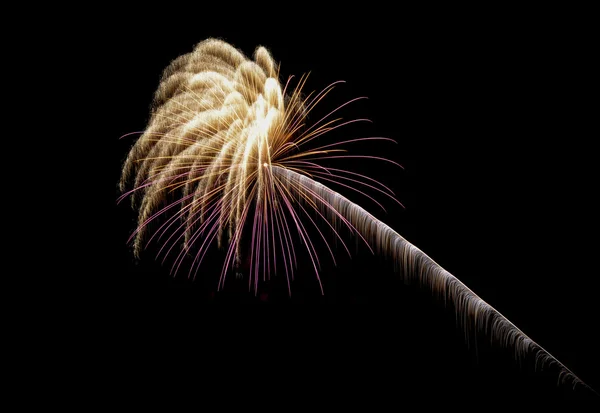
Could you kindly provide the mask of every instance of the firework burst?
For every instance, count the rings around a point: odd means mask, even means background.
[[[154,99],[154,108],[148,127],[133,147],[125,163],[120,185],[123,192],[129,180],[134,180],[134,188],[121,197],[131,195],[133,206],[139,209],[138,228],[132,235],[135,256],[139,257],[146,242],[162,240],[161,254],[165,257],[176,253],[172,271],[178,273],[187,254],[195,255],[188,275],[195,275],[209,245],[214,241],[228,247],[219,287],[223,284],[229,269],[241,263],[245,224],[251,219],[252,227],[249,236],[250,275],[249,282],[257,291],[259,279],[282,267],[290,284],[297,263],[292,232],[297,233],[306,248],[319,282],[319,258],[306,225],[314,225],[329,249],[329,245],[308,210],[322,214],[314,201],[297,210],[299,191],[291,190],[274,172],[274,167],[298,171],[327,180],[361,184],[392,197],[391,191],[370,178],[340,169],[325,168],[315,163],[320,159],[338,156],[341,144],[363,140],[392,140],[374,137],[338,142],[309,150],[301,150],[308,143],[335,128],[367,119],[359,119],[344,123],[333,115],[350,101],[333,111],[311,126],[306,126],[306,116],[339,82],[333,83],[319,93],[302,94],[306,76],[301,77],[292,92],[289,79],[283,88],[278,79],[278,67],[267,50],[261,46],[256,50],[253,61],[246,59],[242,53],[223,41],[209,39],[199,44],[193,52],[177,59],[166,69]],[[158,217],[170,215],[169,219],[149,236],[150,229]],[[184,246],[178,252],[175,245]],[[337,238],[344,243],[334,228]]]
[[[227,275],[247,254],[250,264],[248,283],[257,292],[259,281],[282,269],[288,281],[288,292],[297,262],[294,246],[299,239],[307,253],[319,283],[319,258],[309,229],[323,239],[335,263],[334,254],[322,228],[328,227],[344,249],[348,250],[339,231],[340,226],[345,227],[379,253],[388,256],[397,264],[398,272],[408,280],[413,280],[453,304],[463,328],[473,326],[489,335],[494,341],[515,350],[519,357],[532,354],[540,365],[558,366],[560,381],[583,384],[573,373],[456,278],[390,228],[359,206],[319,182],[333,182],[359,192],[361,186],[396,199],[388,188],[370,177],[320,164],[318,160],[345,157],[339,146],[361,140],[392,140],[387,138],[373,137],[336,142],[311,149],[307,145],[327,132],[362,119],[345,122],[335,114],[351,100],[310,125],[305,124],[307,114],[340,82],[335,82],[318,93],[303,94],[306,76],[302,76],[293,89],[289,79],[283,86],[279,79],[279,67],[265,48],[257,48],[251,61],[239,51],[221,40],[209,39],[198,44],[194,51],[174,60],[165,71],[156,94],[149,124],[132,148],[124,164],[120,185],[123,192],[122,199],[130,195],[134,208],[139,209],[138,226],[131,237],[136,257],[153,240],[160,243],[159,255],[174,256],[172,272],[180,271],[185,258],[190,255],[189,275],[194,277],[210,245],[216,243],[227,250],[218,286],[222,288]],[[134,189],[126,190],[131,181]],[[353,155],[357,157],[373,158],[365,155]]]

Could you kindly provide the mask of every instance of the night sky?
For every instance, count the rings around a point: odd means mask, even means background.
[[[582,234],[591,231],[591,151],[574,125],[585,113],[577,109],[572,96],[577,80],[570,61],[572,52],[557,25],[531,24],[531,19],[484,14],[475,20],[458,13],[424,11],[399,17],[380,10],[345,18],[247,23],[242,26],[207,17],[196,24],[160,23],[159,17],[114,23],[96,44],[104,75],[98,95],[104,96],[101,132],[112,151],[105,177],[109,188],[107,204],[113,217],[106,229],[111,258],[101,261],[110,267],[96,278],[109,295],[99,312],[115,336],[147,342],[153,332],[183,354],[206,362],[213,371],[245,380],[261,373],[299,393],[315,391],[332,399],[352,395],[393,400],[418,396],[455,395],[458,400],[502,395],[507,401],[523,397],[556,399],[585,397],[588,393],[555,386],[556,371],[536,372],[530,359],[518,364],[510,350],[488,345],[487,337],[472,335],[468,346],[463,331],[457,328],[453,310],[416,285],[404,285],[388,259],[374,256],[362,245],[349,238],[352,259],[339,247],[336,251],[336,268],[321,243],[323,296],[308,263],[300,264],[289,298],[283,273],[262,285],[258,295],[247,291],[247,281],[236,281],[232,274],[224,291],[215,291],[223,253],[215,249],[193,282],[185,273],[173,279],[168,266],[154,260],[152,247],[138,263],[125,241],[135,228],[135,214],[127,201],[117,205],[119,170],[135,138],[118,139],[125,133],[143,130],[148,119],[151,100],[163,69],[177,56],[191,51],[196,43],[208,37],[222,38],[251,56],[258,44],[267,47],[281,66],[281,79],[311,71],[306,90],[319,90],[336,80],[346,80],[321,103],[323,114],[354,97],[369,97],[342,110],[344,119],[369,118],[373,123],[346,127],[329,138],[384,136],[398,143],[359,144],[349,147],[353,154],[384,156],[401,164],[404,169],[372,161],[347,161],[336,165],[367,174],[392,188],[404,208],[378,195],[386,211],[365,198],[337,186],[338,191],[363,206],[447,269],[596,390],[600,390],[597,349],[597,303],[590,279],[597,276],[593,258],[598,254]],[[118,354],[135,355],[134,345]]]

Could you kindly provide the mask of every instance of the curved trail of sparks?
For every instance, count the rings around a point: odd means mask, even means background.
[[[389,256],[401,266],[401,274],[408,278],[408,281],[416,281],[422,286],[426,287],[436,296],[452,303],[455,307],[457,318],[464,329],[472,322],[477,330],[481,330],[495,341],[506,347],[514,349],[517,357],[521,357],[531,353],[535,355],[536,366],[556,365],[559,370],[559,382],[571,381],[575,385],[580,384],[594,391],[553,356],[530,338],[499,312],[482,299],[453,275],[383,222],[379,221],[363,208],[318,182],[306,176],[285,168],[272,166],[273,175],[285,184],[299,191],[305,191],[305,197],[325,204],[329,212],[329,218],[334,221],[336,217],[331,211],[335,211],[345,217],[379,252]]]
[[[187,256],[192,258],[187,277],[194,278],[211,243],[226,248],[225,259],[217,288],[223,288],[228,271],[241,265],[243,255],[247,255],[249,289],[258,290],[259,279],[265,280],[282,269],[285,274],[289,293],[297,264],[296,241],[306,250],[320,286],[318,253],[308,230],[316,230],[335,263],[335,256],[316,220],[322,219],[349,254],[349,250],[333,224],[340,223],[365,242],[368,248],[391,257],[407,280],[417,281],[437,296],[454,305],[460,325],[466,330],[470,325],[489,335],[493,341],[514,349],[516,358],[534,353],[537,366],[556,365],[559,370],[559,381],[587,386],[566,367],[451,274],[385,224],[354,203],[313,179],[325,180],[358,192],[384,207],[358,188],[369,188],[397,201],[389,188],[372,178],[346,170],[319,165],[318,160],[352,158],[387,162],[402,167],[394,161],[377,156],[340,154],[339,145],[369,140],[391,140],[379,137],[348,139],[304,149],[307,144],[338,128],[368,119],[343,120],[330,117],[349,104],[365,98],[351,99],[307,127],[305,122],[308,114],[340,81],[334,82],[318,93],[301,94],[308,76],[301,76],[294,91],[290,87],[291,76],[282,88],[278,66],[264,46],[257,48],[251,61],[239,51],[221,40],[209,39],[198,44],[193,51],[174,60],[166,69],[154,97],[152,115],[146,130],[125,135],[141,134],[124,163],[120,187],[123,194],[118,201],[130,195],[133,207],[139,209],[137,229],[131,235],[137,259],[150,241],[165,239],[157,255],[175,255],[171,273],[176,274]],[[150,228],[156,225],[159,229],[149,238]],[[241,250],[245,240],[250,253]],[[135,187],[126,191],[127,184],[132,181]],[[184,246],[177,252],[176,244]]]

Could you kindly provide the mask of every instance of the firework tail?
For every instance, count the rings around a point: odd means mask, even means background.
[[[556,366],[559,372],[558,379],[559,383],[570,383],[574,386],[581,385],[594,391],[546,350],[530,338],[499,312],[481,298],[454,276],[443,268],[423,252],[387,225],[374,217],[363,208],[320,183],[306,176],[285,168],[272,166],[272,174],[290,189],[305,192],[299,199],[308,198],[321,205],[329,212],[331,220],[336,218],[334,212],[340,214],[349,221],[378,252],[388,256],[399,266],[399,272],[408,282],[416,282],[430,291],[437,297],[449,302],[454,306],[459,323],[465,331],[471,326],[487,335],[493,342],[514,350],[516,358],[534,355],[537,368]]]

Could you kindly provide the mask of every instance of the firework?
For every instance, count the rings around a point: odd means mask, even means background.
[[[185,256],[190,255],[189,275],[195,275],[209,246],[215,242],[226,249],[226,256],[218,285],[221,289],[227,275],[247,254],[250,264],[248,286],[257,291],[259,281],[282,269],[287,279],[290,293],[296,258],[295,246],[297,238],[306,250],[319,281],[319,259],[309,228],[323,240],[335,262],[335,257],[325,235],[315,219],[327,226],[346,250],[338,226],[344,226],[378,252],[392,258],[402,276],[421,285],[454,305],[463,327],[473,325],[490,336],[496,342],[514,349],[519,356],[533,354],[540,365],[557,365],[561,381],[583,384],[573,373],[451,274],[385,224],[354,203],[319,182],[334,182],[360,192],[360,185],[394,198],[390,190],[372,178],[349,171],[323,166],[318,160],[348,156],[338,153],[340,145],[361,140],[355,139],[307,149],[317,138],[334,129],[363,119],[343,122],[336,114],[347,102],[311,125],[305,125],[306,116],[336,85],[337,81],[318,93],[302,94],[306,76],[300,77],[295,88],[279,82],[279,68],[266,48],[257,47],[252,61],[229,44],[211,38],[198,44],[193,52],[177,58],[165,71],[156,94],[149,124],[132,148],[124,164],[121,182],[122,197],[131,196],[133,206],[139,210],[138,227],[132,235],[135,256],[139,257],[146,244],[154,240],[161,243],[159,254],[175,256],[172,272],[181,271]],[[371,137],[363,140],[390,140],[386,138]],[[134,189],[125,191],[131,181]],[[156,222],[158,217],[163,218],[159,226]]]

